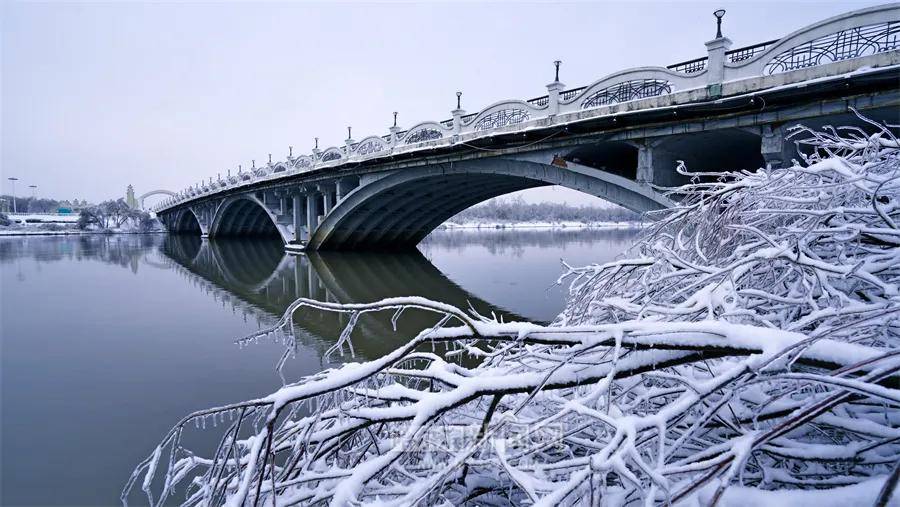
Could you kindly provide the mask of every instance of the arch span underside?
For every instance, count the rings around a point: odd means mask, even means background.
[[[662,208],[661,202],[635,192],[615,182],[600,180],[598,170],[595,175],[583,174],[551,165],[517,160],[493,160],[485,162],[472,162],[399,171],[355,190],[346,196],[323,221],[308,244],[308,249],[323,250],[371,250],[394,251],[411,249],[439,225],[463,210],[486,200],[515,191],[550,185],[560,185],[603,198],[618,204],[628,203],[630,207],[646,210]]]
[[[253,200],[245,198],[239,198],[223,204],[217,212],[209,232],[210,237],[267,237],[281,238],[280,234],[268,212],[258,203]]]
[[[185,234],[201,236],[202,230],[199,222],[196,216],[190,209],[182,211],[175,216],[174,222],[171,228],[171,231],[178,234]]]

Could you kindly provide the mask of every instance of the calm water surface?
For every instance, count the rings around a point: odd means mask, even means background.
[[[272,323],[297,296],[344,302],[365,302],[393,296],[419,295],[511,319],[550,321],[562,309],[564,290],[552,286],[561,272],[560,259],[576,265],[610,260],[630,246],[635,232],[587,230],[437,231],[414,252],[401,255],[334,253],[295,257],[284,255],[280,244],[263,241],[207,241],[185,236],[107,236],[0,238],[0,461],[0,505],[115,505],[130,472],[179,418],[194,410],[264,395],[278,388],[282,382],[274,367],[284,348],[278,343],[264,342],[241,348],[233,340]],[[301,351],[285,366],[288,381],[322,369],[321,355],[339,335],[346,318],[303,310],[297,323]],[[362,318],[353,336],[357,361],[381,356],[435,320],[431,315],[405,312],[396,333],[391,330],[390,315]]]

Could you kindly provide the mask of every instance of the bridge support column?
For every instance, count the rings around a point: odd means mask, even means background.
[[[314,191],[310,191],[306,193],[306,210],[307,232],[307,240],[311,239],[318,224],[317,215],[318,217],[317,208],[317,193]]]
[[[335,204],[335,192],[331,186],[320,186],[319,189],[322,192],[324,200],[324,206],[323,215],[327,216],[333,208]]]
[[[649,141],[645,141],[637,144],[638,150],[638,157],[636,173],[636,182],[643,185],[648,185],[652,184],[654,175],[653,162],[653,147]]]
[[[294,194],[291,196],[292,200],[292,215],[294,230],[294,242],[299,244],[302,240],[303,220],[303,206],[302,195],[298,194]]]
[[[340,202],[345,196],[358,186],[358,182],[351,178],[341,178],[335,183],[336,197],[336,202]]]
[[[766,164],[775,167],[779,167],[787,165],[791,163],[791,152],[789,142],[785,140],[785,135],[783,127],[777,126],[765,125],[761,127],[761,152]]]

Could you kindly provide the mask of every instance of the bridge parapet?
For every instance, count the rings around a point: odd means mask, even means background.
[[[612,116],[644,109],[660,108],[695,101],[699,97],[705,100],[805,82],[816,78],[841,75],[868,67],[883,67],[900,63],[900,3],[852,11],[808,26],[779,39],[730,50],[731,40],[721,36],[707,43],[708,56],[664,67],[644,67],[624,70],[602,78],[589,85],[566,90],[557,78],[548,85],[548,95],[526,100],[506,100],[491,105],[475,113],[466,114],[458,101],[451,120],[422,122],[404,131],[394,124],[389,135],[371,135],[356,143],[349,138],[345,146],[333,146],[304,155],[269,164],[233,175],[193,185],[157,205],[155,211],[160,212],[194,200],[263,182],[315,171],[337,169],[349,164],[414,152],[427,153],[431,148],[450,146],[501,133],[524,131],[538,126],[565,125],[607,115]]]

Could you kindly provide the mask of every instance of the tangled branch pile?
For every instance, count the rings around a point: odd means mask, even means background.
[[[679,189],[685,198],[642,235],[633,258],[568,271],[572,286],[568,307],[552,326],[498,322],[429,300],[408,297],[352,306],[298,299],[271,332],[291,339],[293,313],[302,306],[350,314],[350,323],[334,350],[351,348],[350,330],[361,314],[415,308],[436,313],[439,323],[379,360],[347,364],[286,386],[266,397],[191,414],[177,424],[130,478],[123,500],[139,482],[152,503],[164,503],[178,489],[187,505],[428,504],[652,505],[657,504],[832,504],[889,503],[900,473],[900,350],[897,345],[900,322],[900,144],[889,128],[875,126],[873,134],[857,129],[794,132],[805,159],[792,167],[719,174],[691,174],[694,182]],[[200,421],[226,421],[217,449],[203,457],[182,446],[183,431]]]

